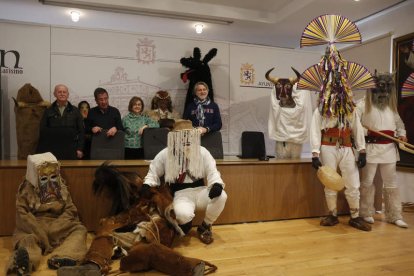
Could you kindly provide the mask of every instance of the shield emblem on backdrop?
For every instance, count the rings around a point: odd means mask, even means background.
[[[153,44],[153,40],[149,40],[148,38],[141,39],[139,39],[139,43],[137,43],[137,49],[136,54],[138,63],[148,64],[150,63],[154,63],[155,59],[155,45]]]

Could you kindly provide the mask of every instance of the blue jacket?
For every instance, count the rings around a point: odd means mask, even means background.
[[[190,103],[186,109],[183,116],[183,119],[186,119],[191,120],[194,127],[199,127],[199,126],[207,128],[209,132],[214,131],[219,131],[222,127],[222,122],[220,112],[218,105],[214,102],[211,101],[209,104],[204,106],[204,117],[205,115],[204,123],[202,126],[201,123],[197,118],[196,114],[197,108],[197,106],[195,102]]]

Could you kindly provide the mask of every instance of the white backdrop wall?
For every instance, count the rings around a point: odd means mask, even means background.
[[[320,54],[316,53],[267,47],[235,44],[220,42],[185,39],[161,36],[98,30],[22,24],[18,23],[0,22],[0,49],[9,50],[17,50],[20,54],[20,67],[24,68],[22,74],[2,73],[2,85],[4,92],[5,107],[3,115],[4,121],[4,159],[16,158],[17,152],[14,111],[12,97],[16,97],[19,88],[29,82],[40,91],[45,100],[54,100],[52,93],[53,87],[60,82],[69,86],[71,103],[76,104],[82,100],[87,100],[92,106],[96,105],[93,98],[93,92],[96,87],[105,87],[109,92],[110,104],[120,109],[123,116],[127,113],[127,107],[130,97],[137,95],[144,99],[146,108],[150,108],[150,101],[157,90],[164,89],[171,93],[175,107],[178,112],[182,112],[187,86],[180,78],[180,74],[186,70],[179,62],[180,58],[192,56],[194,47],[200,47],[203,56],[212,48],[218,48],[218,54],[209,64],[211,69],[216,100],[221,110],[223,121],[222,135],[225,154],[232,155],[240,153],[240,133],[245,130],[256,130],[265,132],[268,155],[274,153],[274,142],[267,139],[267,125],[271,85],[263,76],[270,67],[276,67],[272,75],[280,77],[290,77],[295,75],[289,66],[293,66],[300,72],[320,60]],[[254,79],[247,81],[242,76],[247,71],[253,74]],[[7,66],[11,66],[12,61],[6,60]],[[309,150],[305,146],[304,155]]]
[[[391,45],[392,45],[391,33],[383,36],[379,38],[362,43],[364,44],[354,46],[341,51],[342,56],[346,59],[350,61],[355,61],[363,65],[369,69],[373,74],[375,69],[379,72],[389,72],[390,68]]]
[[[2,134],[3,156],[7,159],[17,157],[17,143],[15,129],[14,101],[12,97],[16,98],[18,89],[26,83],[30,83],[40,91],[43,99],[48,100],[50,97],[50,27],[36,25],[5,23],[0,23],[0,50],[5,51],[17,51],[20,56],[18,67],[20,69],[15,69],[16,58],[13,53],[8,53],[1,57],[2,63],[5,67],[1,67],[1,87],[2,93],[1,106]]]

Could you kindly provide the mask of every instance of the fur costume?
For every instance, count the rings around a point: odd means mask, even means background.
[[[188,88],[184,108],[184,112],[188,105],[193,102],[194,95],[193,93],[194,85],[198,82],[204,82],[208,85],[209,91],[209,96],[210,100],[214,102],[214,92],[212,83],[212,79],[210,69],[208,62],[215,57],[217,53],[217,48],[212,48],[201,60],[201,52],[199,48],[195,47],[193,51],[193,56],[186,58],[184,57],[180,59],[180,63],[184,66],[188,68],[185,72],[181,74],[181,78],[185,83],[189,79],[189,84]]]
[[[398,187],[396,171],[396,163],[399,159],[399,155],[397,147],[393,141],[372,132],[368,130],[366,138],[367,144],[367,166],[362,169],[361,190],[361,215],[368,221],[373,223],[375,211],[374,205],[375,189],[373,182],[377,170],[380,171],[383,189],[383,197],[385,205],[385,218],[389,223],[393,223],[401,227],[407,227],[406,223],[402,221],[402,210]],[[383,73],[379,74],[375,73],[376,88],[367,90],[365,99],[357,104],[357,110],[360,115],[362,123],[367,128],[385,133],[393,137],[398,137],[403,140],[406,136],[405,126],[398,113],[396,105],[396,92],[394,80],[394,76],[389,73]]]
[[[174,276],[196,276],[206,275],[214,272],[217,268],[216,266],[208,262],[198,259],[185,257],[175,252],[171,249],[160,244],[154,243],[148,244],[138,243],[128,252],[128,256],[121,259],[120,266],[120,271],[138,272],[153,269]],[[210,266],[208,269],[204,270],[204,265]]]
[[[13,98],[15,103],[16,131],[18,150],[18,160],[25,160],[29,154],[34,154],[36,151],[39,135],[39,127],[41,119],[46,108],[50,106],[50,102],[44,101],[43,100],[38,90],[29,83],[27,83],[18,90],[17,99]]]
[[[199,263],[190,263],[185,257],[167,247],[171,247],[176,233],[183,234],[176,221],[172,203],[172,197],[167,186],[163,185],[158,188],[152,188],[144,194],[141,190],[142,186],[142,180],[136,172],[122,172],[105,162],[96,170],[93,188],[95,194],[100,194],[105,190],[113,198],[111,212],[112,216],[101,219],[99,229],[86,255],[84,263],[93,263],[99,266],[101,273],[108,274],[111,270],[111,261],[116,255],[115,248],[121,248],[126,256],[121,258],[121,271],[136,271],[162,268],[162,272],[174,275],[175,271],[180,271],[189,267],[196,267]],[[158,261],[166,258],[179,261],[170,265],[159,265]],[[140,254],[135,254],[138,248],[156,248],[157,249],[140,251]],[[143,259],[147,260],[145,266],[138,266]],[[75,275],[81,270],[79,266],[77,271],[66,275]],[[66,270],[77,269],[73,267]]]
[[[52,252],[54,256],[50,260],[69,258],[74,264],[85,256],[86,250],[86,239],[87,229],[80,223],[76,207],[73,203],[65,182],[61,177],[60,172],[60,164],[52,154],[49,152],[43,154],[29,155],[27,161],[27,169],[26,178],[20,186],[16,198],[16,228],[13,236],[15,252],[13,256],[18,257],[20,253],[26,251],[28,254],[29,265],[27,273],[31,270],[36,270],[40,263],[41,256],[46,255]],[[22,265],[16,262],[18,258],[12,259],[9,264],[8,272],[13,273],[15,269],[20,270]]]
[[[173,109],[171,97],[167,91],[159,90],[161,91],[157,91],[151,102],[151,110],[146,113],[151,119],[158,122],[161,127],[165,127],[171,129],[173,128],[175,120],[180,119],[180,115]]]

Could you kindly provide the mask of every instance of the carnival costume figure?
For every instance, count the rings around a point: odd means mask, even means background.
[[[270,97],[270,107],[268,125],[269,138],[276,141],[275,151],[277,159],[301,158],[302,146],[308,139],[308,133],[312,111],[310,95],[310,91],[297,90],[296,84],[300,78],[300,74],[293,68],[292,69],[296,74],[298,78],[281,78],[271,77],[270,74],[273,68],[266,73],[266,79],[275,84]]]
[[[212,264],[199,259],[186,257],[170,249],[177,233],[183,237],[184,234],[174,218],[174,214],[171,195],[167,185],[161,185],[157,188],[152,188],[142,191],[142,180],[136,172],[120,171],[106,161],[96,171],[93,186],[95,195],[110,195],[112,202],[110,216],[101,219],[99,227],[81,266],[63,267],[58,270],[58,276],[77,276],[82,275],[97,276],[115,273],[147,271],[153,269],[170,275],[199,276],[213,272],[218,268]],[[119,271],[112,270],[111,266],[112,260],[121,257]]]
[[[151,102],[151,110],[146,113],[153,120],[158,122],[161,127],[165,127],[171,129],[173,128],[175,120],[180,119],[180,115],[173,109],[172,100],[170,95],[167,91],[161,90],[157,91]]]
[[[27,83],[18,90],[17,99],[13,98],[15,105],[14,109],[16,118],[16,135],[18,150],[17,156],[19,160],[26,160],[28,155],[36,153],[39,137],[39,126],[44,112],[50,105],[50,101],[44,101],[39,91],[29,83]]]
[[[200,132],[192,127],[191,121],[183,120],[176,123],[174,130],[168,134],[168,147],[157,154],[150,165],[148,173],[144,180],[144,188],[155,187],[160,185],[160,178],[164,176],[174,196],[173,203],[175,215],[178,223],[185,234],[189,232],[191,228],[196,209],[205,211],[204,221],[197,229],[200,240],[204,243],[208,244],[213,242],[213,238],[211,226],[219,216],[224,208],[227,199],[227,195],[224,190],[224,183],[216,167],[215,160],[205,147],[200,146]],[[203,183],[205,178],[207,186]]]
[[[16,197],[16,228],[13,235],[14,247],[14,253],[9,263],[7,274],[28,275],[38,268],[42,255],[53,254],[48,260],[48,267],[55,270],[63,266],[74,265],[84,257],[86,252],[86,238],[87,230],[79,221],[77,209],[73,203],[69,192],[64,180],[61,176],[59,163],[53,154],[49,152],[43,154],[29,155],[27,159],[27,170],[25,179],[19,187]]]
[[[371,231],[371,226],[359,216],[359,201],[360,195],[359,190],[360,184],[358,167],[365,167],[366,159],[364,133],[353,101],[352,88],[369,88],[375,86],[372,76],[366,68],[359,64],[343,60],[335,46],[335,42],[346,42],[351,43],[360,42],[361,38],[356,25],[344,17],[336,15],[324,15],[315,19],[306,27],[301,39],[301,46],[321,45],[328,43],[325,54],[319,63],[310,67],[301,75],[298,85],[298,89],[307,89],[320,92],[319,105],[314,112],[312,119],[310,133],[310,141],[312,153],[312,165],[316,170],[323,165],[331,167],[335,172],[339,166],[345,187],[345,194],[350,210],[350,216],[349,225],[360,230]],[[325,196],[329,212],[329,215],[321,220],[321,226],[333,226],[340,222],[337,217],[337,191],[325,186]],[[352,148],[353,142],[359,154],[356,164]]]
[[[396,163],[399,159],[399,155],[397,147],[393,141],[377,133],[377,131],[399,139],[404,142],[407,142],[405,126],[397,111],[396,100],[397,99],[395,85],[392,74],[388,73],[375,74],[376,87],[368,90],[364,100],[358,103],[357,108],[361,118],[362,125],[368,129],[366,139],[367,165],[362,169],[361,188],[361,200],[360,198],[361,209],[360,213],[364,220],[372,224],[374,221],[375,207],[374,209],[375,189],[373,182],[377,170],[379,170],[381,175],[383,190],[383,197],[385,205],[385,217],[388,222],[404,228],[409,227],[403,220],[401,215],[402,209],[399,190],[397,182]]]

